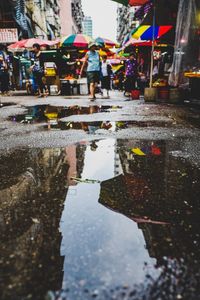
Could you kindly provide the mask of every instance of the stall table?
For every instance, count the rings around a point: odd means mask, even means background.
[[[80,93],[80,85],[78,80],[76,79],[69,79],[65,78],[67,79],[60,79],[61,90],[61,94],[66,96],[75,95],[79,95]]]

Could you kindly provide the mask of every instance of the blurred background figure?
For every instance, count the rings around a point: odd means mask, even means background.
[[[6,50],[5,46],[0,44],[0,87],[2,95],[9,95],[9,81],[8,64],[7,59]]]
[[[38,97],[43,97],[48,95],[48,91],[45,80],[44,73],[44,62],[42,58],[40,47],[40,45],[36,43],[36,44],[33,45],[33,50],[34,54],[33,59],[33,64],[31,67],[32,72],[34,77],[34,81],[35,81],[38,87],[38,91],[39,93]]]
[[[111,65],[109,64],[107,60],[107,56],[105,55],[102,56],[101,69],[101,88],[103,93],[105,89],[107,94],[106,98],[109,98],[109,92],[111,89],[111,78],[112,74],[113,74]],[[104,97],[104,93],[103,95],[102,93],[102,97]]]
[[[138,65],[135,53],[133,52],[131,53],[130,54],[129,59],[126,63],[126,68],[125,73],[126,77],[125,84],[125,96],[129,96],[130,98],[131,92],[131,91],[135,90],[136,86],[136,83],[138,75]]]

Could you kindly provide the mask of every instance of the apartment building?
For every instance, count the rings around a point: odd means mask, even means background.
[[[139,21],[135,20],[135,12],[137,11],[138,7],[128,7],[120,5],[119,5],[117,9],[117,39],[119,43],[122,43],[127,35],[130,31],[130,30],[136,28],[138,25],[139,27]]]

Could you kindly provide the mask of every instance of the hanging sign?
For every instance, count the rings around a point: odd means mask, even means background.
[[[17,28],[0,28],[0,43],[13,43],[18,41],[18,33]]]

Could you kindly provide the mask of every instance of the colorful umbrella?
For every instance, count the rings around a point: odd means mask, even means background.
[[[138,27],[131,32],[131,37],[138,40],[139,39],[141,40],[150,41],[158,39],[161,37],[165,34],[172,29],[172,26],[166,25],[168,26],[156,26],[146,25],[142,25]]]
[[[107,48],[111,48],[116,47],[119,45],[113,41],[110,40],[105,38],[99,37],[95,39],[96,44],[102,47]]]
[[[62,38],[60,44],[61,47],[69,47],[84,48],[88,48],[89,43],[93,41],[94,40],[90,37],[86,35],[80,34],[73,34]]]
[[[32,48],[35,43],[39,44],[41,46],[52,46],[57,44],[60,42],[57,40],[53,41],[37,39],[36,38],[33,38],[29,39],[25,39],[17,42],[8,46],[8,50],[13,52],[17,52],[24,51],[24,49]]]

